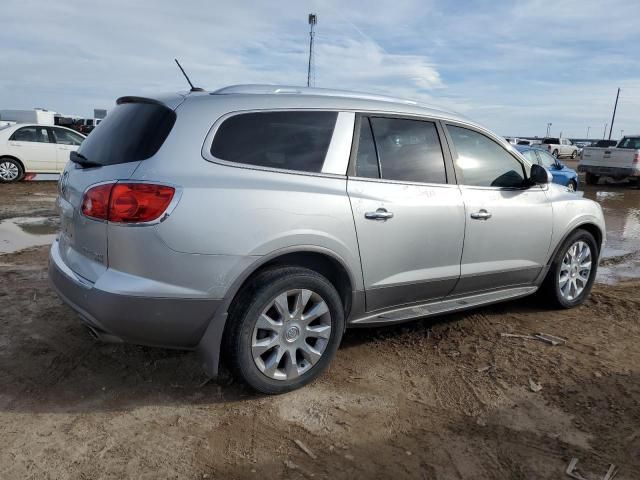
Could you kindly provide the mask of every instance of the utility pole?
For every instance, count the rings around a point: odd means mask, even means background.
[[[619,87],[617,91],[616,100],[614,106],[613,114],[612,118],[612,122],[610,127],[609,138],[607,139],[611,140],[612,131],[614,124],[617,106],[620,92],[620,88]]]
[[[587,129],[587,136],[586,134],[587,140],[589,140],[589,136],[590,126],[588,126]]]
[[[550,133],[550,128],[552,125],[552,123],[547,123],[547,126],[546,137],[549,137]]]
[[[311,87],[311,75],[313,52],[314,32],[314,28],[317,23],[317,15],[312,13],[308,14],[308,23],[310,26],[310,38],[309,51],[308,68],[307,83],[307,87]]]

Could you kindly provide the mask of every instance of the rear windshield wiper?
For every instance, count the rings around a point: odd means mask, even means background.
[[[102,164],[92,161],[82,154],[75,151],[70,152],[70,160],[73,162],[78,164],[84,168],[95,167],[101,167]]]

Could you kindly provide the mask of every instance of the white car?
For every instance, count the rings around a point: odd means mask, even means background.
[[[77,132],[64,127],[33,124],[14,124],[0,129],[0,183],[12,182],[21,180],[28,173],[61,173],[69,158],[70,152],[77,150],[85,137]]]

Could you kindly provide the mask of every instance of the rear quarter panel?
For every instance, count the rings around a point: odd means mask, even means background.
[[[186,102],[177,109],[178,119],[169,137],[157,155],[143,162],[134,175],[134,179],[164,182],[182,187],[181,199],[176,208],[166,220],[155,227],[156,233],[171,251],[202,256],[230,256],[259,262],[260,257],[293,247],[318,247],[330,251],[349,269],[357,289],[362,289],[362,279],[358,249],[352,213],[346,190],[346,177],[311,175],[268,171],[224,165],[205,160],[201,152],[207,133],[218,118],[231,110],[223,97],[216,108],[211,102]],[[210,272],[213,279],[217,272]],[[229,285],[234,279],[228,278]]]

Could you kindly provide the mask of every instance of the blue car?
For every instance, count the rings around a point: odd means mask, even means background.
[[[571,191],[576,191],[578,188],[578,175],[576,171],[566,166],[545,150],[530,146],[523,146],[519,145],[514,147],[532,163],[540,164],[550,171],[553,177],[553,182],[565,186]]]

